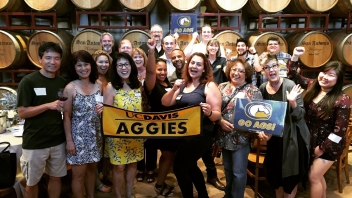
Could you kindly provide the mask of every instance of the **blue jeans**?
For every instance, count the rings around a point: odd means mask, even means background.
[[[235,151],[230,150],[222,149],[223,161],[225,171],[226,181],[225,195],[224,198],[243,198],[247,180],[247,172],[246,172],[248,161],[248,156],[250,149],[250,144],[247,144],[247,145]]]

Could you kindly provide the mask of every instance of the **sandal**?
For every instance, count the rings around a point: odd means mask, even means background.
[[[144,172],[138,172],[136,176],[136,180],[139,182],[143,182],[144,178]]]
[[[148,171],[147,176],[147,182],[150,183],[154,182],[154,172],[150,173]]]
[[[112,190],[110,186],[106,186],[105,184],[101,183],[97,188],[97,190],[103,193],[110,193]]]
[[[174,192],[174,188],[173,186],[169,186],[165,183],[162,185],[158,185],[156,182],[155,186],[155,190],[159,197],[159,195],[161,195],[167,197],[172,196]]]

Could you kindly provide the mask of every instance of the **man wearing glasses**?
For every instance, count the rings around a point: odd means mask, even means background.
[[[276,55],[280,69],[279,75],[281,76],[279,77],[287,77],[287,69],[286,64],[289,59],[291,59],[291,55],[287,53],[280,51],[280,41],[279,37],[275,36],[270,36],[267,40],[267,53],[269,53],[271,55]],[[260,77],[260,79],[258,79],[258,85],[260,85],[265,82],[268,81],[265,75],[261,74]],[[264,53],[262,53],[259,58],[261,60],[263,59],[264,55]]]
[[[151,27],[150,34],[151,38],[153,38],[156,43],[155,52],[154,51],[155,60],[164,54],[164,51],[162,45],[162,41],[163,31],[161,26],[157,24],[155,24]],[[148,49],[149,49],[146,43],[144,45],[143,43],[140,47],[146,54],[148,57]]]

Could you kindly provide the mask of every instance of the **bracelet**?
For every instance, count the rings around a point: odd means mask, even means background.
[[[253,53],[248,52],[252,55],[254,55],[259,54],[257,52]]]
[[[210,117],[212,114],[212,110],[209,115],[206,117]]]
[[[172,88],[171,90],[174,92],[177,92]]]
[[[148,50],[148,54],[154,54],[155,51],[154,50],[152,51],[151,52],[149,48]]]

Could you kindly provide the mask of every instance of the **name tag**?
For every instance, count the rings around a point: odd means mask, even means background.
[[[221,65],[217,65],[216,68],[221,68]]]
[[[141,93],[135,93],[136,98],[137,97],[141,97]]]
[[[337,143],[339,143],[342,138],[342,137],[336,135],[332,133],[328,136],[328,140],[329,139],[334,142]]]
[[[46,88],[34,88],[34,90],[37,96],[46,96]]]
[[[180,100],[182,97],[182,95],[178,95],[176,98],[176,100]]]
[[[103,103],[103,96],[99,95],[95,95],[95,99],[97,103]]]
[[[236,94],[236,98],[245,98],[245,93],[243,92],[239,92]]]

